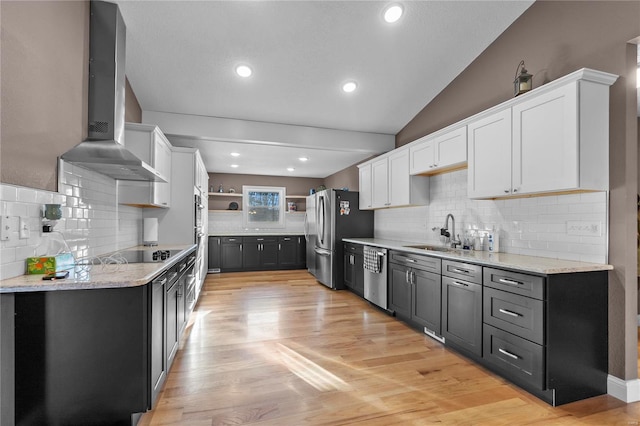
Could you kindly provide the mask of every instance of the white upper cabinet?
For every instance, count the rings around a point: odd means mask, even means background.
[[[468,124],[468,198],[478,198],[503,196],[511,193],[511,163],[512,159],[511,150],[511,111],[507,109],[482,118],[477,121]]]
[[[209,192],[208,187],[208,173],[206,169],[200,153],[198,150],[195,155],[195,177],[194,184],[196,188],[200,191],[202,197],[208,198],[207,193]]]
[[[464,168],[467,161],[467,134],[466,125],[436,136],[428,135],[410,144],[410,165],[409,169],[411,175],[422,174],[427,175]]]
[[[428,204],[429,196],[429,182],[428,177],[420,176],[410,176],[409,171],[409,149],[405,147],[397,149],[388,154],[366,163],[358,166],[360,179],[361,209],[373,208],[374,209],[381,208]],[[363,200],[366,200],[367,194],[371,192],[371,207],[364,207]]]
[[[604,191],[609,189],[608,179],[609,175],[609,87],[618,78],[613,75],[587,69],[583,69],[551,82],[520,97],[473,117],[468,123],[469,156],[468,163],[468,197],[473,198],[494,198],[574,191]]]
[[[133,123],[125,123],[125,147],[143,161],[155,169],[157,175],[163,178],[166,182],[150,182],[118,181],[119,192],[118,197],[119,203],[143,207],[157,207],[168,208],[171,204],[171,187],[170,182],[172,167],[172,156],[171,145],[158,126]]]
[[[362,210],[367,210],[372,209],[372,168],[371,163],[368,163],[359,168],[359,181],[360,185],[359,190],[359,208]]]
[[[388,161],[386,155],[384,158],[374,161],[371,165],[372,185],[371,183],[372,191],[372,208],[378,208],[387,207],[390,205],[389,198],[389,183]]]

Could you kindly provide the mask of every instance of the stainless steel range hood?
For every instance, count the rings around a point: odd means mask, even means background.
[[[157,175],[154,169],[126,149],[124,145],[125,88],[125,56],[126,28],[117,4],[98,1],[92,1],[90,5],[90,43],[88,125],[88,138],[61,156],[64,161],[89,169],[119,180],[150,181],[166,182]]]

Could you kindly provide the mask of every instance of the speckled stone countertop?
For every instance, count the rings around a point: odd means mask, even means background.
[[[373,238],[349,238],[342,241],[363,244],[435,257],[478,264],[485,266],[496,267],[547,275],[554,274],[610,270],[614,269],[611,265],[590,263],[549,258],[529,256],[505,253],[494,253],[485,251],[451,250],[446,252],[430,251],[422,249],[407,247],[412,245],[429,244],[429,243],[399,241]],[[437,243],[430,243],[434,245],[442,245]]]
[[[44,291],[92,289],[132,287],[143,285],[151,281],[165,270],[171,267],[183,259],[197,247],[193,245],[161,245],[152,247],[138,246],[119,250],[119,251],[132,250],[182,250],[179,254],[172,256],[164,262],[94,265],[88,266],[77,266],[71,271],[68,278],[60,280],[42,280],[43,275],[24,275],[0,281],[0,293],[10,293]],[[109,256],[105,254],[98,257]]]

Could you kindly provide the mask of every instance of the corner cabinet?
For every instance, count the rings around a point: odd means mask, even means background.
[[[361,194],[360,199],[360,206],[368,206],[360,209],[372,209],[429,204],[429,181],[427,177],[419,176],[410,176],[409,171],[409,148],[395,150],[388,154],[366,163],[359,165],[359,190]]]
[[[547,84],[522,96],[473,117],[468,124],[468,197],[473,198],[493,198],[563,192],[601,191],[609,190],[609,142],[609,86],[615,82],[617,76],[592,70],[584,69]]]
[[[171,186],[170,181],[172,169],[172,152],[171,145],[158,126],[133,123],[126,123],[125,130],[125,147],[143,161],[155,169],[157,175],[163,178],[166,182],[152,182],[118,181],[118,197],[119,203],[140,207],[156,207],[167,208],[171,206]]]

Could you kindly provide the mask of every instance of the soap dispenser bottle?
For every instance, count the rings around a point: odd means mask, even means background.
[[[497,228],[494,226],[488,237],[488,247],[490,252],[496,252],[496,253],[500,251],[500,247],[499,240],[500,240],[499,233],[499,227]]]

